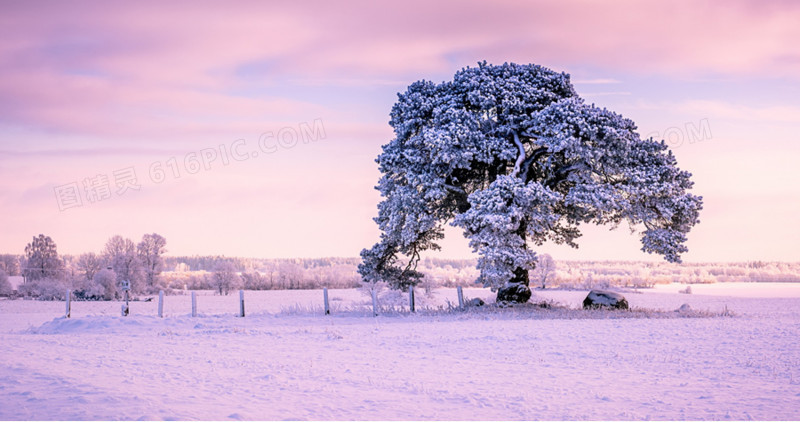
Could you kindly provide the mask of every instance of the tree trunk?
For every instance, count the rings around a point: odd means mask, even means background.
[[[508,283],[519,283],[529,287],[529,270],[519,267],[514,270],[514,277]],[[527,229],[528,221],[524,218],[520,223],[519,227],[515,233],[522,239],[523,243],[523,248],[527,250]]]
[[[531,291],[529,287],[529,270],[518,266],[514,271],[514,275],[505,285],[498,289],[497,294],[497,302],[504,302],[525,303],[531,298]],[[515,233],[521,237],[524,243],[526,240],[527,221],[523,220]],[[527,244],[523,243],[523,247],[527,248]]]
[[[517,283],[522,284],[529,287],[529,270],[519,267],[514,270],[514,277],[508,283]]]

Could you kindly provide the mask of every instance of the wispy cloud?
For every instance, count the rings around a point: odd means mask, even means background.
[[[98,2],[78,13],[72,5],[59,3],[42,10],[38,3],[23,3],[6,8],[0,29],[0,118],[8,124],[103,136],[136,133],[172,133],[190,127],[256,122],[265,115],[296,115],[316,106],[312,101],[296,101],[282,85],[286,80],[298,87],[335,86],[345,87],[402,86],[420,78],[445,79],[453,70],[480,60],[535,62],[563,70],[589,64],[606,74],[643,72],[682,75],[766,75],[795,77],[800,74],[795,41],[800,38],[800,6],[788,2],[764,7],[759,3],[735,2],[721,8],[690,2],[659,3],[623,1],[613,4],[582,1],[481,4],[413,1],[405,4],[358,5],[358,9],[318,2],[313,8],[289,3],[240,2],[235,8],[212,3],[177,2],[166,5],[152,2],[112,3]],[[576,78],[576,85],[619,85],[619,77]],[[230,91],[261,91],[259,99],[231,96]],[[610,90],[590,95],[625,95],[623,90]]]
[[[691,100],[675,104],[675,108],[689,113],[706,115],[710,117],[725,119],[745,120],[767,122],[791,122],[800,124],[800,107],[789,105],[782,105],[754,106],[738,104],[717,100]]]
[[[610,91],[592,92],[588,92],[580,91],[582,96],[590,97],[609,96],[624,96],[631,95],[631,92],[627,91]]]
[[[289,82],[299,86],[306,86],[317,87],[321,86],[352,87],[386,86],[395,86],[404,87],[409,84],[409,80],[395,79],[396,80],[388,79],[358,78],[303,78],[301,79],[290,79]]]
[[[618,80],[611,78],[597,78],[593,79],[574,79],[571,81],[575,84],[597,85],[614,84],[618,84],[622,82]]]
[[[31,157],[61,157],[65,158],[74,157],[79,157],[83,158],[92,157],[121,156],[139,156],[166,155],[186,153],[186,149],[156,148],[150,148],[144,147],[134,148],[130,147],[118,148],[94,147],[96,148],[57,148],[51,149],[13,150],[5,149],[0,151],[0,156]]]
[[[712,119],[724,120],[771,122],[787,122],[800,124],[800,107],[792,104],[755,106],[748,104],[747,105],[719,99],[689,99],[684,101],[672,102],[637,102],[637,108],[649,110],[663,110],[673,112],[680,112]]]

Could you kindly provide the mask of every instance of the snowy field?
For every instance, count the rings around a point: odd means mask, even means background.
[[[119,317],[120,302],[73,302],[72,319],[64,319],[64,302],[0,301],[0,420],[170,419],[275,420],[335,419],[457,419],[461,420],[578,419],[682,419],[800,420],[800,284],[732,283],[692,286],[693,295],[677,293],[685,285],[670,285],[625,294],[632,306],[668,311],[669,318],[616,318],[614,313],[553,312],[549,311],[390,313],[371,318],[364,295],[355,290],[331,290],[332,316],[321,315],[322,291],[282,291],[246,292],[247,317],[236,318],[238,295],[217,296],[205,291],[198,298],[199,317],[191,318],[189,295],[166,297],[164,319],[156,317],[157,302],[132,302],[130,318]],[[537,291],[536,296],[578,309],[586,291]],[[712,313],[729,311],[735,316],[691,318],[673,311],[683,304]],[[422,300],[432,307],[457,302],[454,288]],[[466,289],[466,296],[491,298],[489,290]]]

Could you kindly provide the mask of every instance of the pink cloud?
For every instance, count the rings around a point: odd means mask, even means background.
[[[607,65],[624,70],[643,67],[653,70],[664,67],[724,72],[791,70],[798,64],[793,43],[800,34],[796,24],[800,8],[789,3],[767,7],[755,2],[731,2],[722,7],[706,2],[572,2],[438,3],[420,2],[375,5],[368,3],[297,5],[290,3],[238,3],[235,8],[214,3],[172,3],[168,8],[159,3],[91,3],[91,10],[76,10],[72,4],[49,5],[47,11],[27,10],[10,11],[0,52],[37,50],[53,57],[39,57],[40,62],[70,66],[88,65],[132,80],[167,81],[185,85],[223,86],[225,71],[246,62],[273,59],[276,69],[313,75],[339,71],[392,74],[449,69],[448,57],[461,54],[528,55],[527,61],[584,62]]]
[[[35,125],[47,129],[107,136],[170,136],[183,133],[193,134],[199,131],[241,131],[243,127],[254,130],[274,122],[293,123],[320,115],[326,108],[310,103],[281,97],[263,98],[249,98],[230,95],[220,92],[178,88],[167,85],[123,84],[101,78],[78,75],[60,75],[49,72],[18,73],[0,78],[0,90],[9,101],[0,103],[4,120],[14,123]]]
[[[593,66],[614,73],[708,74],[785,76],[800,74],[800,57],[795,51],[796,40],[800,38],[800,8],[789,3],[764,8],[748,2],[726,3],[725,8],[702,2],[622,2],[444,3],[421,2],[393,4],[352,3],[348,5],[244,2],[234,7],[217,3],[115,3],[49,4],[45,10],[32,3],[7,8],[0,28],[0,96],[4,99],[0,105],[5,122],[99,135],[173,132],[192,127],[207,127],[211,120],[220,126],[259,122],[266,115],[296,119],[305,112],[320,113],[312,103],[259,94],[260,100],[231,96],[231,90],[267,89],[289,83],[311,90],[315,80],[350,81],[345,87],[386,81],[409,82],[420,78],[445,79],[456,69],[480,60],[534,62],[569,71],[571,67]],[[251,75],[241,75],[240,69],[258,63]]]

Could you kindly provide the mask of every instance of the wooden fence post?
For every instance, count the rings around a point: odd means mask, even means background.
[[[372,290],[372,300],[373,314],[375,317],[378,316],[377,305],[377,292],[374,290]]]
[[[323,288],[324,308],[324,314],[326,315],[330,315],[330,311],[328,294],[328,290],[327,288]]]
[[[196,317],[197,315],[197,311],[196,292],[192,290],[191,295],[191,303],[192,317]]]
[[[459,309],[463,310],[464,308],[464,303],[463,290],[461,286],[457,286],[458,301],[459,305]]]
[[[160,291],[159,292],[158,311],[158,316],[159,318],[163,318],[163,313],[164,295],[164,291],[162,290]]]
[[[70,318],[71,316],[71,295],[72,291],[69,289],[67,289],[66,296],[66,305],[65,318]]]
[[[245,313],[244,294],[244,290],[240,290],[239,292],[239,296],[240,300],[239,299],[240,305],[239,316],[241,317],[245,317]]]
[[[409,287],[409,302],[410,312],[414,313],[415,311],[415,298],[414,287],[413,285]]]
[[[130,312],[129,303],[129,289],[124,289],[125,302],[126,303],[121,306],[121,315],[124,317],[128,316]]]

